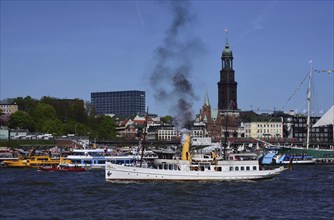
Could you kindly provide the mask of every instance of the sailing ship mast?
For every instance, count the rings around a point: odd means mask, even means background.
[[[307,93],[308,108],[307,117],[307,137],[306,146],[307,150],[309,148],[310,136],[310,132],[311,126],[310,119],[311,103],[311,83],[313,72],[312,60],[308,63],[310,63],[310,68],[309,81]]]

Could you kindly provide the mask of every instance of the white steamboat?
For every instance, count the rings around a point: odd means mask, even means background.
[[[190,137],[188,133],[183,133],[182,138],[182,151],[180,159],[155,159],[153,164],[147,164],[139,166],[139,163],[125,163],[121,165],[115,164],[110,161],[106,161],[105,177],[107,181],[118,181],[122,180],[129,181],[138,180],[142,181],[147,180],[163,180],[194,181],[205,181],[210,180],[214,181],[233,180],[252,180],[273,178],[281,173],[285,169],[282,167],[269,170],[265,170],[261,169],[257,160],[247,160],[243,161],[229,160],[219,160],[215,158],[191,158],[190,153]]]

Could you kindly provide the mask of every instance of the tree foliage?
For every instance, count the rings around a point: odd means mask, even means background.
[[[35,129],[35,123],[30,115],[22,111],[19,110],[12,114],[11,115],[9,121],[9,128],[14,129],[27,129],[31,131],[34,131]]]
[[[163,124],[172,124],[173,120],[173,117],[168,115],[166,116],[160,118],[162,119],[160,119]]]
[[[43,121],[40,131],[44,133],[54,134],[58,135],[62,135],[63,133],[63,127],[62,122],[58,119],[49,119],[51,120],[47,120]]]
[[[33,99],[29,96],[25,97],[18,97],[11,100],[10,104],[17,104],[20,110],[12,114],[7,121],[9,128],[14,129],[20,128],[38,132],[49,133],[55,135],[65,135],[69,134],[82,135],[88,135],[92,138],[103,139],[107,140],[114,139],[116,135],[115,123],[114,119],[108,116],[98,116],[96,115],[94,106],[89,102],[84,102],[83,100],[75,99],[59,99],[47,96],[42,97],[40,100]],[[1,118],[2,123],[6,122],[6,118]]]
[[[101,116],[100,121],[98,124],[97,130],[98,132],[98,138],[103,139],[114,139],[116,136],[115,122],[114,121],[111,117],[107,116]]]

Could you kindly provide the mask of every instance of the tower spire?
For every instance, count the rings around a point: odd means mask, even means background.
[[[224,30],[226,34],[226,42],[225,47],[229,47],[228,44],[228,30],[226,27]]]
[[[205,95],[204,105],[209,106],[210,106],[208,94],[207,89]]]

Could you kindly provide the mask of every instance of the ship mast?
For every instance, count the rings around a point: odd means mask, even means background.
[[[310,63],[310,68],[309,81],[307,93],[308,108],[307,119],[307,137],[306,146],[307,150],[309,148],[310,138],[310,130],[311,126],[310,119],[311,103],[311,83],[313,71],[312,60],[308,63]]]
[[[144,154],[145,147],[144,143],[145,145],[147,130],[148,130],[147,127],[147,120],[149,108],[147,106],[147,112],[145,114],[145,122],[143,130],[143,137],[141,149],[140,167],[142,167],[143,158]]]

